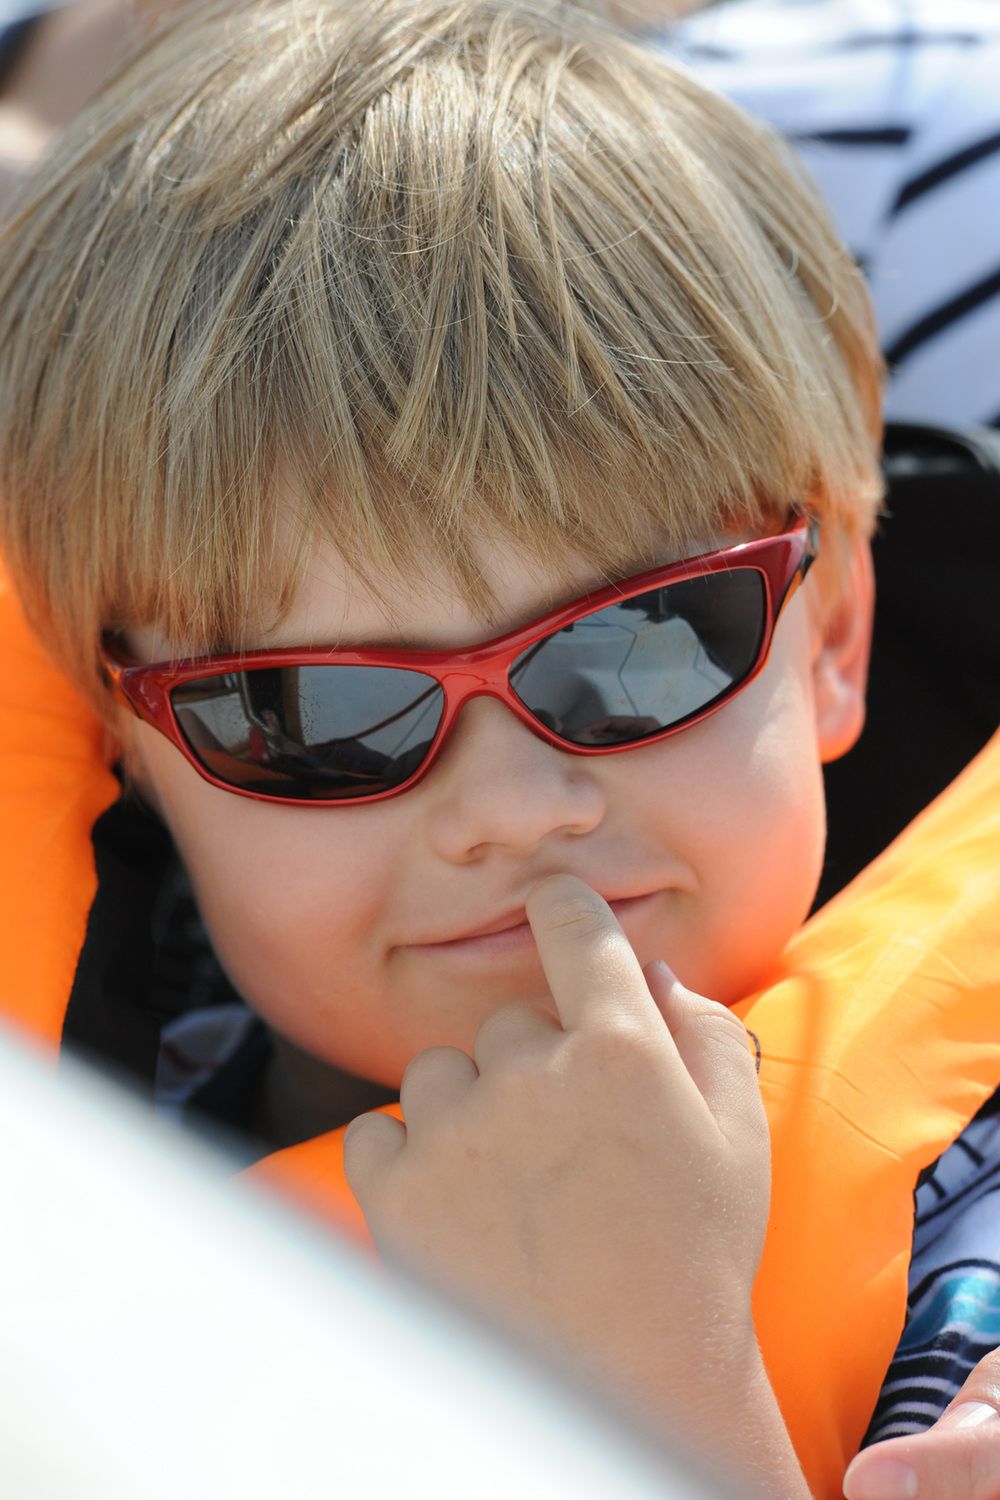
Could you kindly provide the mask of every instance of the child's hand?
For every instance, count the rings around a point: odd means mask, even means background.
[[[662,965],[650,965],[646,976],[608,905],[575,877],[557,876],[540,883],[529,896],[528,913],[559,1019],[529,1004],[509,1004],[487,1018],[474,1043],[474,1059],[453,1048],[434,1048],[413,1059],[400,1090],[406,1125],[382,1114],[353,1121],[344,1147],[347,1174],[377,1241],[508,1319],[609,1374],[645,1414],[710,1435],[717,1452],[726,1452],[725,1428],[739,1429],[744,1402],[753,1444],[761,1448],[767,1423],[759,1409],[771,1399],[759,1362],[749,1298],[762,1245],[769,1198],[769,1140],[747,1036],[741,1022],[722,1006],[686,991]],[[745,1478],[748,1423],[739,1442]]]
[[[963,1388],[939,1421],[925,1433],[888,1440],[868,1448],[853,1461],[845,1478],[844,1493],[851,1500],[969,1500],[1000,1500],[1000,1349],[986,1356],[975,1368]]]

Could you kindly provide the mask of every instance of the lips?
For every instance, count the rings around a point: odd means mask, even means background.
[[[478,927],[469,929],[447,937],[431,940],[430,946],[437,946],[451,942],[461,942],[506,931],[527,923],[526,909],[522,906],[516,910]]]
[[[445,950],[458,948],[467,945],[473,946],[508,947],[512,941],[533,941],[525,910],[522,906],[487,922],[439,937],[425,939],[405,945],[412,948]],[[630,896],[603,896],[619,919],[660,892],[653,890]],[[483,940],[496,938],[509,933],[508,942],[501,944],[495,943],[487,945]]]

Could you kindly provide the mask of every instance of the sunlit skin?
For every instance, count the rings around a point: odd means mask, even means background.
[[[579,757],[545,744],[498,702],[480,697],[466,705],[438,762],[421,783],[397,798],[355,808],[286,808],[234,796],[207,784],[160,734],[133,719],[122,723],[134,773],[171,828],[194,885],[215,950],[239,992],[274,1030],[326,1063],[394,1089],[414,1054],[442,1043],[468,1050],[483,1019],[500,1004],[517,999],[550,1004],[533,940],[525,927],[487,938],[465,936],[516,919],[534,882],[555,872],[575,874],[612,901],[640,963],[663,956],[690,989],[729,1003],[755,987],[811,906],[825,839],[821,761],[860,725],[860,692],[844,692],[843,643],[831,640],[830,614],[815,607],[815,572],[789,603],[777,628],[769,662],[755,682],[717,714],[668,740],[609,756]],[[387,643],[459,649],[538,616],[568,592],[531,561],[492,547],[488,564],[503,616],[486,625],[438,579],[436,587],[395,588],[390,615],[323,545],[288,615],[254,645]],[[128,644],[144,661],[163,660],[178,652],[152,627],[131,631]],[[869,605],[866,568],[858,566],[846,617],[864,634]],[[581,566],[577,594],[594,584],[593,574]]]

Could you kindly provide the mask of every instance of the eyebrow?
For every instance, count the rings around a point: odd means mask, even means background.
[[[571,591],[557,591],[515,621],[493,631],[484,638],[484,644],[540,619],[551,611],[616,583],[624,583],[654,568],[670,566],[738,543],[719,540],[694,545],[694,550],[684,556],[670,559],[634,559],[614,578],[594,576]],[[283,631],[281,639],[272,640],[265,646],[247,646],[245,650],[327,649],[334,651],[371,650],[398,651],[434,651],[466,649],[464,645],[443,646],[439,640],[432,640],[407,633],[394,635],[343,636],[334,641],[327,639],[317,641],[290,636],[285,640]]]
[[[285,639],[282,630],[282,638],[273,640],[265,647],[250,647],[246,649],[327,649],[341,651],[361,650],[412,651],[441,651],[451,649],[459,650],[467,648],[462,642],[450,648],[439,641],[407,633],[386,636],[380,633],[361,636],[345,634],[333,642],[328,639],[313,641],[299,637]],[[641,565],[621,575],[618,580],[596,577],[571,591],[555,592],[546,601],[540,600],[537,604],[514,621],[492,629],[484,638],[484,643],[497,639],[542,618],[552,610],[596,592],[614,581],[625,581],[645,570]]]
[[[246,646],[245,650],[281,650],[290,649],[343,651],[362,650],[440,651],[448,648],[425,639],[407,635],[386,636],[377,634],[355,637],[341,636],[334,641],[327,638],[315,640],[298,636],[272,640],[265,645]]]

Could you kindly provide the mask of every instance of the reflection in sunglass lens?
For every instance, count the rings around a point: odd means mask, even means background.
[[[409,778],[424,760],[443,713],[443,691],[434,679],[417,672],[377,667],[321,664],[280,668],[259,668],[201,678],[175,687],[170,698],[180,728],[198,759],[211,773],[230,785],[278,798],[345,800],[396,788]]]
[[[510,672],[510,686],[529,710],[564,739],[578,745],[622,744],[638,741],[700,713],[746,678],[758,658],[766,613],[764,576],[753,568],[740,568],[667,585],[596,611],[526,649],[516,660]]]

